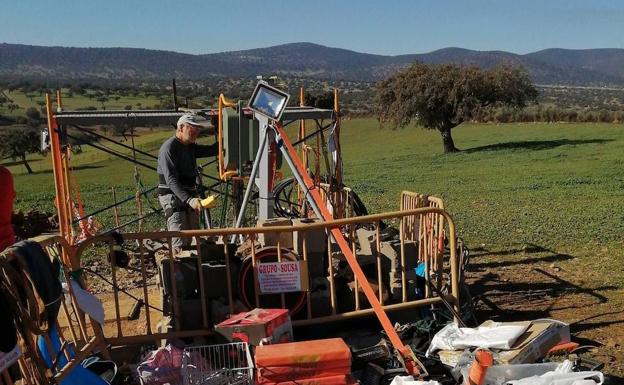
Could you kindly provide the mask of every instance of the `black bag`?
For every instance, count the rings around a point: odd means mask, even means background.
[[[47,322],[51,326],[55,325],[60,308],[62,299],[62,286],[59,279],[60,269],[60,264],[58,260],[51,261],[49,257],[39,243],[27,240],[19,242],[14,245],[15,253],[19,256],[26,266],[37,291],[38,294],[44,302],[46,309]],[[19,263],[14,263],[14,268],[19,268]]]

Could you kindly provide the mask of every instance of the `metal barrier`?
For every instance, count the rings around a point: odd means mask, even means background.
[[[44,315],[46,305],[40,297],[26,264],[14,248],[9,248],[0,254],[0,272],[1,290],[9,299],[16,320],[15,324],[18,332],[18,344],[23,355],[17,360],[24,384],[44,384],[60,382],[86,357],[98,348],[104,357],[110,359],[101,329],[97,323],[89,317],[89,324],[83,312],[77,305],[73,287],[70,283],[70,277],[76,276],[70,266],[76,262],[66,241],[58,236],[44,236],[33,239],[41,245],[47,254],[45,257],[58,259],[61,264],[61,272],[67,288],[56,301],[61,301],[61,312],[57,321],[59,338],[58,344],[53,344],[49,334],[50,326]],[[37,346],[37,338],[43,338],[48,355],[52,360],[52,367],[59,369],[54,372],[48,366]],[[3,381],[7,384],[13,384],[9,375],[6,371],[3,375]],[[59,359],[63,355],[68,363],[60,368]],[[54,352],[53,345],[60,345],[60,352]],[[71,338],[66,338],[64,331],[69,331]],[[67,297],[72,299],[67,302]]]
[[[436,283],[439,286],[441,282],[443,265],[443,256],[445,236],[444,227],[444,216],[436,215],[432,213],[411,217],[405,219],[401,228],[406,240],[417,241],[419,246],[419,255],[426,264],[431,268],[426,269],[427,279],[430,279],[430,273],[435,271]],[[444,204],[441,198],[408,191],[402,191],[400,199],[400,211],[427,207],[444,209]],[[429,294],[429,286],[426,287],[427,294]]]
[[[171,290],[171,315],[177,330],[170,332],[154,332],[153,328],[156,297],[147,287],[144,240],[164,240],[169,246],[164,263],[168,264],[169,271],[174,272],[177,258],[171,246],[171,238],[195,238],[197,256],[201,254],[202,239],[210,238],[219,241],[241,235],[247,240],[250,251],[249,261],[253,274],[254,295],[249,300],[252,306],[259,306],[268,295],[260,293],[256,267],[264,260],[258,254],[259,237],[274,238],[273,261],[281,261],[295,258],[318,270],[318,266],[326,257],[326,269],[322,274],[329,284],[328,314],[319,315],[312,308],[313,295],[309,290],[300,293],[302,303],[300,313],[293,316],[293,326],[309,325],[370,315],[374,313],[363,301],[356,279],[349,289],[353,297],[348,299],[338,287],[337,269],[342,269],[341,274],[348,275],[350,269],[339,264],[341,256],[331,239],[327,239],[322,256],[318,251],[318,245],[309,245],[314,230],[328,234],[328,229],[340,227],[347,234],[358,260],[374,260],[375,272],[368,280],[376,281],[378,298],[386,311],[418,307],[440,302],[442,299],[426,291],[424,298],[416,299],[407,289],[414,285],[409,276],[414,275],[406,268],[424,262],[429,270],[426,276],[441,277],[439,273],[445,266],[450,280],[448,301],[458,309],[458,266],[455,251],[455,224],[444,210],[437,208],[419,208],[382,214],[348,218],[329,222],[318,222],[305,225],[164,232],[127,233],[123,235],[125,244],[138,242],[138,253],[143,284],[135,290],[142,292],[142,306],[145,312],[145,321],[141,320],[139,324],[145,325],[145,332],[129,333],[127,323],[120,310],[120,295],[127,295],[118,288],[118,270],[113,251],[116,246],[112,237],[107,235],[98,236],[81,243],[76,252],[76,261],[88,250],[97,244],[106,243],[111,252],[110,280],[114,304],[114,315],[107,314],[108,321],[114,323],[114,328],[105,331],[107,342],[114,346],[153,341],[168,338],[178,338],[212,334],[205,288],[211,283],[204,282],[203,274],[198,274],[199,302],[201,309],[201,327],[195,330],[179,330],[182,316],[178,284],[174,274],[169,275],[170,281],[165,283]],[[411,255],[417,261],[407,261],[406,242],[412,242],[405,238],[404,224],[420,220],[422,216],[439,217],[436,223],[447,223],[451,246],[448,261],[435,265],[436,271],[431,270],[427,254]],[[382,265],[387,263],[386,257],[382,254],[381,223],[393,219],[401,222],[399,250],[394,272],[402,287],[399,300],[390,301],[388,289],[389,278],[383,271]],[[235,300],[240,294],[233,282],[232,265],[234,258],[231,247],[221,244],[225,258],[225,267],[227,287],[227,304],[230,312],[235,313]],[[357,250],[356,227],[369,226],[375,234],[372,255],[363,255]],[[433,235],[420,238],[418,250],[429,250],[438,245],[438,239]],[[294,233],[301,247],[299,254],[289,250],[288,239],[292,239]],[[276,302],[286,308],[287,294],[270,294]],[[196,270],[202,272],[200,257],[196,259]],[[351,308],[343,304],[347,299],[352,303]]]
[[[61,237],[49,237],[37,239],[50,256],[63,262],[63,278],[70,283],[70,277],[79,277],[82,270],[81,259],[90,250],[95,251],[102,243],[107,247],[104,252],[110,258],[100,258],[100,262],[110,271],[109,299],[112,292],[112,301],[108,301],[104,328],[80,310],[71,284],[67,284],[67,292],[63,295],[61,311],[58,322],[62,354],[66,357],[68,363],[54,372],[48,368],[36,346],[36,337],[40,335],[50,343],[47,333],[26,327],[28,315],[19,310],[20,333],[25,349],[19,363],[25,384],[39,384],[59,382],[87,356],[98,350],[106,358],[111,359],[107,347],[152,343],[160,340],[202,336],[214,334],[205,292],[212,282],[205,282],[202,274],[198,274],[199,300],[201,309],[200,326],[190,330],[180,330],[182,311],[175,274],[170,274],[168,286],[172,290],[170,312],[177,330],[169,331],[154,330],[154,322],[162,317],[163,301],[157,308],[161,293],[148,285],[145,240],[165,240],[169,247],[164,262],[173,273],[178,259],[171,247],[172,237],[195,238],[197,255],[202,255],[201,242],[207,238],[221,240],[241,235],[245,237],[249,246],[248,268],[253,274],[253,295],[249,300],[252,306],[261,306],[265,297],[270,296],[283,307],[289,305],[293,296],[301,303],[299,312],[293,315],[293,326],[311,325],[372,315],[373,311],[361,295],[358,282],[354,279],[346,291],[340,277],[348,276],[350,268],[340,264],[341,256],[331,238],[323,240],[324,244],[321,249],[313,234],[329,234],[329,229],[339,228],[346,234],[360,265],[368,263],[369,280],[375,282],[378,299],[386,311],[414,308],[442,302],[442,298],[425,290],[420,299],[413,295],[413,267],[419,263],[426,265],[426,280],[435,275],[435,284],[441,284],[442,271],[448,278],[449,293],[445,298],[457,311],[459,307],[458,276],[454,222],[442,208],[425,207],[380,214],[293,226],[217,229],[192,231],[128,233],[123,235],[125,249],[136,248],[142,282],[135,289],[125,290],[119,287],[120,282],[115,250],[120,249],[111,235],[102,235],[86,240],[73,252]],[[328,292],[325,311],[319,311],[315,304],[315,292],[308,290],[293,294],[260,294],[257,272],[258,265],[263,262],[266,249],[256,249],[260,237],[273,239],[274,243],[272,259],[277,261],[295,259],[303,261],[319,274],[319,264],[321,277],[315,279],[328,282]],[[429,263],[431,255],[423,251],[437,249],[439,233],[420,234],[418,244],[409,238],[408,224],[425,223],[429,220],[438,225],[445,224],[450,245],[447,259],[439,249],[437,265]],[[221,244],[225,262],[228,312],[233,313],[238,310],[235,306],[241,290],[236,290],[232,264],[235,259],[231,248]],[[382,223],[391,221],[399,222],[399,241],[394,241],[397,251],[390,273],[381,266],[387,264],[387,243],[382,240],[383,232]],[[16,275],[8,263],[1,263],[0,272],[7,283],[2,290],[20,291],[24,286],[26,295],[34,301],[36,294],[32,287],[15,282],[28,282],[27,275]],[[121,314],[120,297],[129,294],[139,299],[144,311],[139,321],[132,321]],[[374,234],[370,244],[372,251],[366,255],[359,247],[356,234],[359,228]],[[390,282],[394,279],[401,289],[398,298],[391,298]],[[9,262],[17,257],[10,249],[4,253],[3,261]],[[294,237],[296,242],[292,247],[300,252],[291,251],[288,241]],[[197,270],[201,272],[201,258],[196,259]],[[409,243],[417,253],[407,251]],[[433,226],[421,226],[421,229],[433,229]],[[314,279],[308,276],[308,283],[313,284]],[[58,359],[58,355],[51,351],[50,355]],[[70,355],[70,345],[76,354]]]
[[[336,219],[348,218],[355,216],[355,206],[353,193],[351,188],[347,187],[343,187],[336,191],[331,191],[331,185],[326,183],[320,183],[319,194],[329,211],[333,214]]]

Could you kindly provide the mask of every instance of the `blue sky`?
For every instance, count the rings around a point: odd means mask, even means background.
[[[265,47],[279,44],[305,41],[362,52],[390,55],[426,52],[450,46],[481,50],[504,50],[519,53],[526,53],[546,48],[624,48],[624,1],[588,0],[508,0],[415,0],[411,1],[385,0],[334,0],[284,1],[272,0],[177,1],[161,0],[55,0],[2,0],[0,7],[0,42],[25,44],[88,47],[130,47],[166,50],[197,54]]]

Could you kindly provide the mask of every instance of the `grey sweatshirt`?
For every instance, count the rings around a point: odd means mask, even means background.
[[[186,202],[193,197],[197,190],[196,180],[198,175],[196,159],[209,156],[214,156],[218,154],[218,144],[207,145],[193,144],[185,145],[174,136],[164,142],[159,151],[158,158],[157,172],[159,176],[159,189],[168,189],[179,198],[182,202]]]

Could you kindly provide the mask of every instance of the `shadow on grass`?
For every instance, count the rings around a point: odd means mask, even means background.
[[[564,261],[569,260],[575,258],[572,256],[567,254],[556,253],[541,257],[532,257],[519,260],[507,261],[495,261],[480,263],[471,263],[469,267],[471,271],[482,270],[490,268],[494,268],[507,267],[518,265],[528,265],[541,262],[547,263],[551,263]],[[502,255],[501,253],[496,255]]]
[[[503,259],[480,262],[471,262],[468,267],[468,272],[474,278],[469,281],[470,290],[476,301],[483,305],[480,310],[482,316],[501,320],[522,319],[530,319],[550,317],[553,310],[574,309],[584,307],[564,298],[570,296],[579,295],[590,296],[596,304],[607,303],[608,299],[603,293],[607,291],[618,290],[618,286],[608,285],[585,287],[564,278],[559,274],[547,271],[545,267],[557,262],[567,261],[575,257],[571,255],[564,254],[536,245],[529,245],[521,249],[514,249],[492,252],[483,249],[471,254],[471,258],[523,254],[510,260]],[[530,254],[544,252],[549,254],[543,256]],[[614,321],[610,323],[617,323],[622,321]]]
[[[18,161],[12,161],[4,163],[0,163],[0,167],[8,167],[22,165],[23,167],[24,163],[24,162],[20,160]],[[29,165],[30,164],[40,162],[43,160],[41,159],[31,159],[33,160],[28,160]]]
[[[470,254],[471,260],[475,258],[489,256],[499,256],[516,255],[521,253],[530,257],[517,260],[501,260],[485,262],[471,262],[468,268],[471,271],[482,270],[492,268],[509,267],[519,265],[530,265],[541,262],[551,263],[569,260],[574,258],[574,256],[567,254],[557,252],[539,245],[532,244],[528,244],[522,248],[518,248],[496,251],[492,251],[481,248],[471,249]],[[549,253],[549,255],[543,256],[528,256],[534,253]]]
[[[606,375],[605,378],[604,385],[613,385],[624,384],[624,377],[619,377]]]
[[[624,324],[620,303],[608,297],[609,292],[620,289],[619,285],[607,285],[595,280],[589,275],[583,276],[583,284],[575,281],[579,274],[567,274],[566,266],[575,269],[574,265],[556,266],[560,263],[576,257],[537,245],[530,244],[520,248],[514,248],[493,252],[483,248],[475,250],[470,256],[479,262],[469,264],[467,280],[472,297],[477,320],[509,321],[530,320],[546,318],[557,318],[561,315],[577,320],[569,325],[574,341],[593,348],[587,352],[589,358],[593,358],[605,364],[605,384],[621,384],[624,379],[618,376],[622,373],[617,363],[622,358],[617,348],[600,342],[606,339],[618,342],[619,331]],[[598,339],[578,335],[587,331],[599,331],[602,337]],[[480,257],[486,260],[479,261]]]
[[[597,139],[579,140],[559,139],[561,140],[541,141],[526,141],[506,142],[471,148],[463,150],[463,152],[468,153],[487,151],[514,150],[542,150],[555,148],[560,146],[569,145],[600,144],[613,141],[612,139]]]

